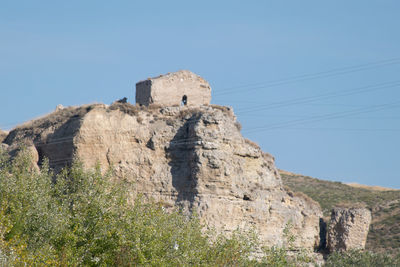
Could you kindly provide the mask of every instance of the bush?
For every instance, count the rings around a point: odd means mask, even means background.
[[[258,261],[254,260],[256,249],[259,245],[255,233],[243,233],[238,231],[227,237],[212,232],[205,234],[197,216],[188,217],[177,211],[167,213],[160,203],[144,202],[140,196],[133,199],[129,196],[133,186],[123,181],[113,181],[112,171],[103,175],[100,171],[100,166],[91,171],[84,170],[82,164],[76,162],[56,176],[49,170],[48,162],[44,161],[40,172],[30,168],[31,162],[28,153],[20,153],[13,160],[0,150],[0,266],[7,266],[153,266],[301,266],[313,263],[306,251],[295,251],[292,245],[295,237],[291,233],[291,223],[286,226],[284,233],[286,240],[284,247],[265,248],[258,256]],[[355,251],[344,254],[334,253],[329,257],[326,266],[399,266],[400,260],[379,254]]]
[[[366,251],[354,250],[345,253],[335,252],[329,256],[325,265],[327,267],[334,267],[361,266],[366,267],[387,266],[400,266],[400,260],[399,255],[396,259],[388,255],[382,254],[378,254]]]
[[[304,249],[299,249],[294,247],[294,243],[297,237],[292,233],[293,224],[290,220],[285,226],[283,231],[284,243],[282,247],[278,247],[274,246],[270,248],[267,247],[263,248],[264,255],[261,260],[261,264],[264,266],[285,267],[308,266],[312,266],[316,265],[315,261],[309,256],[312,255],[312,251],[308,251]]]
[[[29,156],[23,152],[11,161],[5,153],[0,153],[0,256],[7,265],[53,266],[126,266],[141,265],[164,266],[210,266],[247,265],[255,263],[247,259],[254,248],[254,236],[235,233],[230,238],[215,235],[212,241],[204,235],[198,218],[195,214],[190,218],[177,211],[168,214],[160,204],[144,202],[139,196],[134,201],[128,196],[132,185],[121,182],[112,181],[112,172],[102,175],[99,166],[94,171],[86,171],[78,161],[56,176],[49,170],[48,163],[44,162],[40,172],[31,170]]]

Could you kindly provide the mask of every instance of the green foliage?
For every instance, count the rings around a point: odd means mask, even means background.
[[[50,266],[128,266],[139,265],[162,266],[209,266],[248,265],[252,263],[248,258],[254,247],[256,239],[253,235],[247,235],[237,232],[228,238],[215,234],[212,242],[202,232],[202,228],[196,214],[189,218],[178,211],[167,213],[160,204],[144,202],[140,196],[133,201],[129,196],[131,185],[123,182],[111,181],[112,173],[102,174],[99,167],[92,171],[85,171],[80,163],[75,163],[56,176],[52,174],[46,161],[39,172],[30,168],[30,158],[23,152],[11,161],[3,152],[0,159],[0,261],[4,259],[7,265]]]
[[[285,226],[283,231],[284,243],[282,247],[273,246],[272,248],[266,247],[263,248],[263,256],[260,263],[263,266],[286,267],[291,267],[311,265],[315,263],[310,255],[312,254],[312,251],[308,251],[303,249],[299,249],[295,248],[294,243],[296,239],[295,235],[292,233],[293,225],[290,220]]]
[[[345,253],[336,252],[331,254],[328,259],[325,265],[327,267],[345,267],[349,266],[350,267],[357,266],[370,267],[383,266],[387,267],[392,266],[400,266],[400,257],[394,258],[387,255],[369,252],[365,252],[357,250],[353,250]]]
[[[25,153],[19,153],[16,158],[10,159],[7,154],[0,151],[0,266],[168,266],[305,266],[313,263],[307,251],[294,249],[295,236],[291,232],[292,224],[288,223],[284,231],[285,241],[282,247],[265,248],[261,251],[255,251],[259,244],[255,233],[234,232],[229,238],[212,232],[204,234],[198,218],[195,214],[189,217],[178,211],[167,213],[161,204],[145,201],[139,196],[133,200],[129,193],[133,191],[132,185],[122,181],[113,181],[111,172],[102,175],[99,166],[91,171],[84,170],[82,165],[78,161],[55,176],[49,169],[49,164],[45,161],[39,172],[32,167],[30,157]],[[356,252],[345,254],[331,254],[326,266],[396,266],[400,260],[376,254]]]

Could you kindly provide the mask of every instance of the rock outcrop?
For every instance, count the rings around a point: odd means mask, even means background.
[[[319,205],[310,199],[285,191],[271,155],[262,152],[256,144],[243,138],[232,110],[227,107],[206,105],[197,107],[141,107],[128,104],[116,103],[110,106],[100,104],[60,109],[47,116],[23,125],[11,131],[5,141],[9,145],[30,140],[37,150],[39,163],[47,156],[51,167],[57,171],[64,166],[70,164],[74,156],[78,157],[87,168],[92,168],[98,161],[104,169],[112,167],[119,178],[134,182],[136,192],[162,203],[168,208],[181,207],[188,212],[196,210],[203,223],[221,232],[229,234],[238,228],[256,230],[263,245],[281,245],[284,241],[284,230],[287,225],[291,225],[290,233],[296,236],[294,246],[311,249],[319,245],[319,220],[322,215]]]
[[[368,209],[364,208],[335,208],[332,210],[328,233],[328,249],[330,252],[337,251],[345,251],[353,249],[364,249],[367,238],[369,227],[371,220],[371,213]]]

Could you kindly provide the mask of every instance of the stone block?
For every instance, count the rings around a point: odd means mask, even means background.
[[[328,233],[328,249],[330,252],[337,251],[347,251],[353,249],[364,249],[366,243],[370,222],[371,224],[371,213],[368,209],[364,208],[335,208],[332,210]]]

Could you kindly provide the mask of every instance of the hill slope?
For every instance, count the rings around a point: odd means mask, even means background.
[[[350,206],[364,206],[368,208],[372,211],[372,222],[368,236],[366,247],[369,250],[380,252],[392,252],[400,250],[400,190],[383,191],[351,186],[338,182],[325,181],[314,178],[291,173],[284,171],[280,171],[284,185],[288,187],[293,191],[299,191],[304,193],[316,201],[320,203],[325,216],[329,216],[332,208],[339,205]]]

